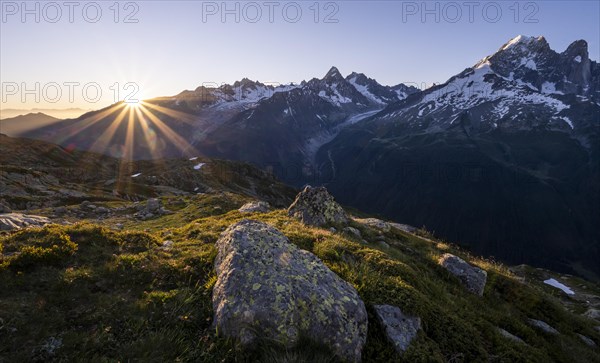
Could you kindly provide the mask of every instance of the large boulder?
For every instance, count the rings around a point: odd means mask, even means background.
[[[215,262],[217,280],[213,292],[214,323],[219,334],[237,339],[244,345],[250,345],[258,339],[276,340],[289,347],[296,345],[300,337],[304,336],[326,345],[341,358],[353,362],[359,362],[367,331],[367,315],[364,304],[353,287],[327,268],[321,260],[311,253],[295,246],[278,230],[262,222],[245,220],[229,227],[221,236],[216,245],[218,252]]]
[[[42,226],[51,222],[49,219],[45,217],[33,215],[29,215],[18,213],[9,213],[7,214],[0,214],[0,230],[8,231],[30,227],[35,227]]]
[[[388,305],[375,305],[374,308],[376,316],[383,327],[387,338],[393,345],[397,352],[400,354],[407,350],[412,340],[416,337],[418,332],[421,328],[421,322],[420,318],[406,315],[397,307]]]
[[[452,274],[459,278],[467,290],[482,297],[487,279],[487,272],[475,266],[469,264],[457,256],[447,253],[442,256],[438,262]]]
[[[348,217],[343,209],[328,192],[325,187],[314,187],[307,186],[303,191],[298,194],[295,200],[288,209],[288,215],[299,219],[305,224],[313,226],[322,226],[328,224],[344,224],[348,222]]]

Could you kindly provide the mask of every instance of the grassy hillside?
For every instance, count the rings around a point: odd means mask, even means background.
[[[240,350],[233,342],[217,337],[212,326],[211,292],[216,279],[213,267],[216,240],[226,227],[244,218],[250,218],[266,222],[281,230],[293,243],[316,254],[337,274],[355,286],[369,310],[369,334],[363,353],[364,362],[600,362],[600,351],[586,346],[577,334],[583,334],[600,344],[600,332],[594,328],[598,323],[566,310],[559,291],[533,278],[526,282],[511,273],[506,266],[473,257],[420,231],[422,237],[393,229],[385,233],[352,221],[366,242],[344,233],[305,226],[287,216],[283,209],[261,214],[243,215],[236,210],[251,198],[235,192],[179,197],[162,197],[162,203],[174,213],[141,222],[116,213],[103,220],[95,219],[63,226],[55,225],[8,234],[1,237],[0,284],[0,361],[30,362],[35,361],[109,361],[292,362],[335,361],[324,348],[311,341],[294,350],[280,349],[275,342],[265,342],[252,351]],[[386,339],[370,308],[374,304],[391,304],[422,318],[423,328],[407,352],[400,358]],[[458,280],[437,264],[438,257],[447,252],[453,253],[487,270],[489,279],[482,298],[466,292]],[[546,334],[527,324],[527,318],[543,320],[558,330],[560,335]],[[522,338],[526,344],[517,343],[500,336],[498,327]],[[131,204],[122,200],[97,205],[114,208]],[[377,243],[382,232],[390,247]],[[570,311],[581,309],[577,301],[571,301]],[[33,211],[42,215],[52,213],[49,209]],[[112,229],[118,223],[124,224],[123,230]]]

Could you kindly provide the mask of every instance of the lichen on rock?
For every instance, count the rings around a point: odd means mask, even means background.
[[[348,217],[343,209],[328,192],[325,187],[314,187],[307,186],[303,191],[298,194],[295,200],[288,209],[288,215],[301,220],[305,225],[322,226],[329,224],[340,225],[348,223]]]
[[[219,335],[238,339],[242,344],[248,346],[262,338],[276,341],[288,347],[294,347],[302,336],[324,344],[342,359],[359,363],[367,331],[367,315],[364,304],[353,287],[326,267],[323,262],[311,253],[300,249],[293,244],[278,230],[262,222],[244,220],[229,227],[222,235],[216,244],[218,252],[215,262],[217,281],[213,290],[214,323]]]

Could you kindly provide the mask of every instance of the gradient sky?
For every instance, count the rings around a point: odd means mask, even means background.
[[[295,17],[293,2],[277,2],[272,23],[263,1],[256,1],[264,14],[256,23],[251,23],[242,16],[255,17],[256,9],[240,1],[240,23],[231,14],[222,23],[221,14],[203,16],[203,8],[210,10],[210,2],[194,1],[136,1],[125,10],[125,2],[120,2],[119,22],[114,22],[115,12],[109,8],[115,1],[97,1],[103,13],[96,23],[86,21],[81,10],[87,3],[89,19],[95,17],[94,6],[84,0],[74,10],[73,23],[69,21],[68,8],[61,6],[62,15],[55,24],[48,21],[57,16],[54,8],[47,8],[44,15],[40,1],[40,23],[30,14],[22,23],[20,2],[3,1],[0,40],[0,73],[3,89],[2,108],[75,108],[94,109],[112,104],[115,93],[110,87],[118,82],[120,86],[119,99],[125,97],[124,83],[133,82],[139,86],[138,97],[145,98],[176,94],[185,89],[193,89],[202,84],[229,83],[244,77],[264,82],[287,83],[323,76],[333,64],[345,75],[353,71],[362,72],[384,84],[408,83],[422,85],[442,82],[494,51],[517,34],[544,35],[553,49],[562,52],[573,40],[584,39],[589,42],[590,58],[600,59],[600,6],[598,1],[524,1],[518,3],[519,13],[515,13],[514,2],[474,2],[473,18],[469,20],[469,9],[463,1],[456,2],[463,13],[457,18],[456,8],[446,2],[426,2],[429,9],[439,6],[439,22],[432,13],[422,19],[422,8],[413,15],[408,12],[424,2],[382,1],[336,1],[326,9],[327,1],[319,2],[319,21],[315,23],[314,1],[297,1],[303,13],[296,24],[285,20],[282,8],[288,4],[288,17]],[[41,88],[51,82],[59,84],[62,94],[57,103],[48,102]],[[82,86],[95,81],[103,95],[97,102],[90,102],[96,86],[92,87],[87,101],[82,94]],[[40,103],[29,94],[24,104],[21,98],[23,81],[28,88],[35,88],[35,82],[40,82]],[[78,82],[71,103],[65,82]],[[124,23],[124,16],[137,8],[136,23]],[[337,8],[339,12],[332,18],[338,23],[325,23],[325,15]],[[17,95],[9,95],[6,87],[15,82],[18,86]],[[54,97],[53,88],[47,87],[48,96]],[[222,1],[212,2],[221,11]],[[237,2],[227,2],[228,8],[234,8]],[[12,15],[14,3],[18,5],[17,14]],[[26,4],[33,10],[36,1]],[[503,14],[495,16],[498,6]]]

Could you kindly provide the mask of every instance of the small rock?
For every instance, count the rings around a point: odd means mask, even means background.
[[[149,199],[148,199],[146,206],[146,209],[150,212],[154,213],[159,211],[161,207],[161,203],[159,199],[153,198]]]
[[[469,264],[460,258],[448,253],[442,256],[439,260],[439,264],[448,270],[452,274],[459,278],[468,291],[469,291],[482,297],[484,291],[487,279],[487,272],[475,266]]]
[[[337,231],[338,230],[334,227],[330,227],[332,228],[329,228],[329,231],[332,233],[336,233]]]
[[[104,207],[99,207],[95,209],[96,213],[103,214],[109,213],[109,209]]]
[[[526,344],[522,339],[516,336],[501,328],[497,328],[498,332],[504,337],[515,342],[522,344]]]
[[[380,230],[384,232],[388,232],[392,229],[389,223],[379,219],[373,218],[366,218],[364,219],[354,219],[358,222],[366,225]]]
[[[416,336],[421,327],[421,319],[417,317],[406,316],[398,307],[387,305],[374,305],[375,314],[382,325],[388,339],[394,346],[397,352],[401,354],[408,349],[409,345]]]
[[[113,228],[116,230],[123,230],[124,226],[122,223],[118,223],[116,224],[115,224]]]
[[[349,234],[352,235],[357,238],[362,238],[361,232],[357,229],[349,226],[344,228],[344,231]]]
[[[6,214],[0,214],[0,230],[8,231],[12,230],[16,230],[29,227],[39,227],[50,223],[50,220],[46,217],[33,215],[29,215],[18,213],[10,213]]]
[[[596,347],[596,343],[593,340],[586,336],[581,334],[577,334],[583,342],[587,345],[591,347]]]
[[[342,208],[327,191],[326,187],[319,187],[315,188],[308,186],[298,194],[295,200],[288,209],[288,215],[301,220],[304,224],[319,227],[328,224],[345,224],[349,221],[345,212]]]
[[[415,233],[418,229],[415,227],[409,225],[397,223],[389,222],[387,223],[393,228],[395,228],[402,231],[410,233]]]
[[[558,331],[545,322],[540,320],[532,319],[528,319],[529,324],[547,333],[555,335],[559,333]]]
[[[256,201],[258,202],[250,202],[245,204],[240,208],[238,210],[239,212],[244,213],[265,213],[269,212],[270,208],[270,206],[268,203],[260,201]]]

